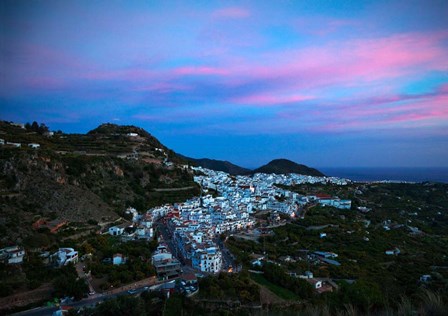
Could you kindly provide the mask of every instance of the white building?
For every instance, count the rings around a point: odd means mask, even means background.
[[[8,142],[5,144],[9,145],[19,148],[21,147],[21,143]]]
[[[123,234],[124,230],[124,228],[122,227],[113,226],[109,228],[108,233],[113,236],[118,236]]]
[[[133,222],[137,222],[139,218],[139,216],[138,212],[135,208],[129,207],[128,207],[125,212],[127,214],[131,214],[132,216],[132,220]]]
[[[36,149],[40,148],[40,144],[35,143],[31,143],[27,145],[29,146],[27,147],[33,148],[31,149]]]
[[[220,272],[222,268],[222,252],[215,247],[211,247],[206,249],[198,249],[193,253],[192,260],[192,267],[203,272],[216,273]]]
[[[159,245],[154,253],[152,257],[152,264],[154,265],[155,263],[165,261],[170,260],[173,258],[171,253],[168,251],[166,246],[164,245]]]
[[[9,264],[18,264],[22,263],[25,255],[25,250],[16,245],[16,246],[7,247],[2,249],[0,249],[0,260],[1,260],[8,263]]]
[[[112,260],[113,265],[120,265],[124,263],[125,263],[125,259],[122,254],[118,253],[113,255]]]
[[[78,261],[78,252],[76,251],[72,248],[59,248],[58,252],[57,252],[51,256],[56,258],[56,263],[60,266],[67,265],[70,263],[76,264]]]
[[[153,232],[153,228],[138,227],[135,233],[138,239],[148,239],[146,240],[152,239],[154,235]]]

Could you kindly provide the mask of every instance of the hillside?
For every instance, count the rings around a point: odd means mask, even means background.
[[[273,173],[280,174],[295,173],[304,175],[317,176],[324,176],[324,174],[317,170],[304,165],[298,164],[292,161],[285,159],[275,159],[265,165],[254,170],[253,173]]]
[[[221,171],[234,175],[238,175],[247,174],[251,172],[251,170],[238,166],[227,161],[209,159],[207,158],[198,159],[190,158],[186,158],[186,159],[199,166],[217,171]]]
[[[32,225],[37,219],[64,220],[75,223],[115,221],[127,206],[132,206],[143,212],[150,207],[170,202],[182,201],[199,193],[191,173],[174,162],[183,160],[147,132],[132,126],[122,127],[110,124],[103,125],[87,134],[72,134],[56,133],[52,136],[43,134],[0,121],[0,138],[6,143],[0,146],[0,227],[1,235],[10,240],[26,237],[33,234]],[[187,190],[160,190],[160,189],[192,187]],[[40,144],[39,148],[35,149],[28,147],[29,143]],[[20,148],[7,142],[21,144]],[[139,134],[130,136],[128,132]]]

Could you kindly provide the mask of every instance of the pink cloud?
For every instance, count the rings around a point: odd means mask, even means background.
[[[138,91],[152,91],[160,93],[169,93],[177,91],[188,91],[192,89],[192,87],[185,85],[167,82],[156,82],[158,83],[151,84],[147,86],[138,87],[133,90]]]
[[[250,12],[247,9],[239,7],[229,7],[225,8],[219,9],[212,13],[212,17],[217,18],[229,18],[238,19],[245,18],[250,16]]]
[[[314,97],[310,96],[300,95],[292,95],[288,96],[274,95],[266,95],[261,94],[257,95],[252,95],[236,98],[231,101],[239,104],[258,105],[264,106],[267,105],[277,105],[282,104],[295,103],[313,99]]]
[[[315,132],[329,132],[340,133],[357,131],[376,130],[383,130],[385,129],[396,130],[425,127],[446,126],[448,121],[448,92],[443,92],[440,87],[434,91],[436,92],[417,95],[395,95],[385,96],[381,98],[372,98],[356,100],[340,100],[332,104],[323,104],[318,102],[312,110],[300,108],[291,108],[285,109],[277,113],[277,119],[282,126],[288,126],[288,122],[298,122],[300,119],[300,129]],[[294,127],[290,125],[291,131],[294,131]]]
[[[377,108],[373,107],[365,109],[358,107],[354,107],[350,110],[339,111],[338,113],[333,112],[332,121],[327,118],[329,124],[325,124],[325,130],[332,130],[346,131],[353,130],[374,130],[384,128],[390,128],[399,129],[411,127],[415,127],[445,125],[448,120],[448,94],[441,94],[412,100],[401,106],[396,106],[390,105],[389,107]]]
[[[448,32],[439,32],[435,33],[412,33],[396,35],[383,38],[355,40],[343,42],[334,42],[324,46],[307,48],[279,53],[273,53],[263,56],[263,65],[253,63],[244,65],[240,69],[234,68],[235,72],[243,78],[249,78],[269,80],[280,83],[283,88],[319,88],[325,86],[361,86],[377,81],[396,78],[406,75],[410,75],[433,70],[445,71],[448,67],[447,48],[443,46],[442,41],[448,38]]]
[[[182,67],[175,69],[174,69],[173,73],[179,75],[225,75],[229,74],[229,71],[223,68],[219,68],[203,66],[196,67],[192,66],[185,66],[187,67]]]

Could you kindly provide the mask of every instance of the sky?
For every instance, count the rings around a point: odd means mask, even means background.
[[[142,127],[176,152],[192,157],[228,160],[244,167],[257,167],[275,158],[285,158],[315,167],[448,167],[448,1],[422,0],[328,1],[200,1],[69,1],[0,0],[0,119],[17,122],[44,122],[50,129],[73,133],[84,133],[105,122]]]

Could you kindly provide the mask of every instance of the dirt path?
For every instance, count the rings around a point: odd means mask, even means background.
[[[178,191],[182,191],[191,189],[196,188],[193,186],[186,186],[188,187],[174,188],[162,188],[154,189],[154,191],[159,192],[163,192]]]

